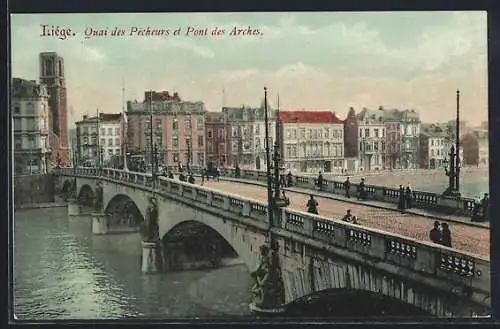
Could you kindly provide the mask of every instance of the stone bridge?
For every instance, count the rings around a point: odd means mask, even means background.
[[[125,200],[132,202],[141,218],[145,216],[149,196],[156,195],[159,212],[159,233],[162,241],[175,241],[169,237],[183,237],[183,233],[210,234],[227,243],[252,272],[258,267],[261,259],[259,248],[268,241],[269,233],[273,234],[277,242],[280,266],[285,294],[285,304],[290,305],[299,300],[310,299],[326,291],[347,290],[371,293],[400,301],[433,316],[465,316],[489,314],[491,310],[490,297],[490,262],[486,259],[432,243],[421,242],[410,238],[286,208],[279,210],[279,221],[270,229],[267,215],[268,205],[244,197],[221,192],[208,188],[161,177],[153,185],[152,175],[111,169],[80,168],[75,171],[71,169],[59,169],[56,173],[59,187],[76,178],[77,195],[88,194],[95,189],[98,180],[102,182],[104,207],[108,212]],[[174,248],[174,244],[163,243],[162,255],[168,264],[169,246]],[[199,236],[196,240],[208,242],[207,236]]]

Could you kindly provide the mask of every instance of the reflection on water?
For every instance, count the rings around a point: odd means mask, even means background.
[[[191,271],[152,275],[143,275],[140,271],[140,238],[138,234],[119,234],[103,236],[94,236],[91,232],[91,218],[87,216],[67,218],[65,208],[25,210],[15,212],[14,269],[14,303],[15,313],[18,319],[112,319],[132,317],[163,318],[231,316],[248,314],[250,276],[246,267],[241,265],[210,271]]]

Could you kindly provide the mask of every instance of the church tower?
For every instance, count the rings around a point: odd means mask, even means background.
[[[49,94],[49,141],[51,150],[50,161],[53,166],[59,164],[63,166],[71,164],[71,157],[68,138],[67,113],[67,94],[65,82],[64,67],[64,59],[54,52],[44,52],[39,54],[40,78],[40,83],[45,85]]]

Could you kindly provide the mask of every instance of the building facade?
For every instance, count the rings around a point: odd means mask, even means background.
[[[126,114],[127,118],[127,150],[136,154],[143,154],[147,164],[151,162],[151,144],[158,149],[159,164],[171,166],[180,165],[205,166],[205,108],[202,102],[183,101],[177,93],[170,95],[168,91],[154,92],[146,91],[143,102],[128,101]],[[154,138],[151,143],[151,134]]]
[[[222,112],[225,116],[228,129],[228,152],[227,165],[233,167],[237,165],[241,168],[250,169],[263,170],[266,168],[265,135],[265,105],[263,101],[260,107],[254,108],[246,106],[238,107],[223,107]],[[271,150],[275,140],[276,134],[276,111],[272,109],[268,102],[268,131],[270,140],[269,145]]]
[[[386,110],[381,107],[378,109],[384,111],[384,120],[386,128],[386,168],[399,168],[412,169],[419,168],[420,164],[419,147],[420,149],[420,119],[417,111],[413,110],[398,110],[396,109]]]
[[[122,114],[99,113],[99,120],[97,120],[97,116],[91,117],[84,115],[82,119],[76,123],[76,148],[77,152],[76,159],[79,164],[88,160],[94,160],[97,162],[102,161],[104,165],[115,157],[119,157],[123,155],[123,141],[122,136],[123,122],[123,118]]]
[[[65,82],[64,59],[54,52],[44,52],[39,54],[40,74],[40,83],[46,86],[49,96],[49,111],[48,115],[49,131],[49,142],[51,149],[49,161],[51,166],[59,165],[63,166],[67,166],[71,165],[71,152],[69,146],[67,115],[67,94]]]
[[[226,114],[222,112],[207,112],[205,118],[206,146],[206,155],[207,165],[214,166],[223,167],[227,166],[228,162],[229,149],[228,148],[228,136],[230,133],[229,125],[227,123]]]
[[[335,113],[327,111],[284,111],[280,113],[281,136],[283,148],[282,156],[284,168],[297,172],[340,172],[344,165],[344,122],[336,117]]]
[[[446,162],[450,144],[448,135],[440,126],[432,124],[422,125],[419,138],[420,140],[419,167],[423,169],[431,169],[444,168]]]
[[[44,85],[31,81],[17,78],[13,78],[11,92],[12,119],[14,142],[14,173],[20,174],[47,173],[48,160],[50,153],[50,142],[48,138],[49,128],[49,121],[48,117],[49,111],[49,96],[47,90]]]
[[[358,147],[359,169],[365,171],[378,170],[382,170],[386,168],[386,137],[385,114],[384,109],[370,110],[365,108],[357,114],[358,128]]]

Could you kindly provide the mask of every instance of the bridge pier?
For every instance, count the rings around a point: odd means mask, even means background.
[[[142,241],[142,273],[149,274],[158,273],[159,271],[157,253],[158,244],[154,242],[146,242]]]
[[[101,212],[95,212],[93,213],[92,214],[92,230],[93,234],[107,234],[108,232],[108,220],[107,215]]]
[[[67,203],[68,215],[71,216],[76,216],[80,215],[80,207],[76,199],[69,199]]]

